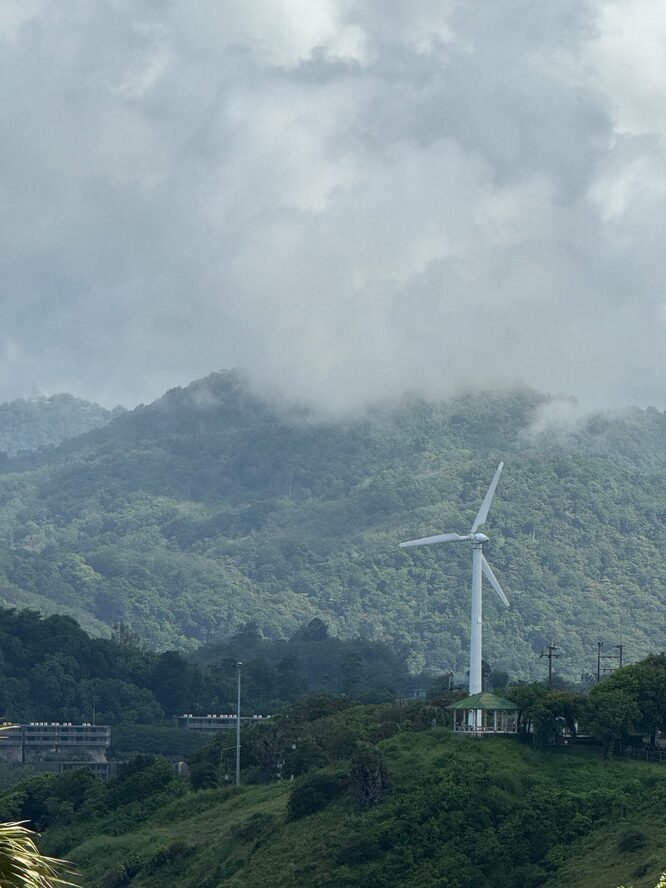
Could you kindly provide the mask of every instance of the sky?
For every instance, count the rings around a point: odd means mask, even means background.
[[[649,0],[409,0],[2,0],[0,21],[0,399],[62,390],[106,404],[132,406],[222,367],[243,367],[257,388],[336,412],[412,391],[438,399],[464,388],[526,384],[552,394],[572,394],[593,407],[666,406],[666,5]]]

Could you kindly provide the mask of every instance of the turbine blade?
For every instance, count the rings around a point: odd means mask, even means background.
[[[401,548],[421,546],[432,544],[465,540],[469,539],[469,536],[462,536],[456,533],[447,533],[399,543]]]
[[[507,608],[511,606],[491,568],[485,557],[482,554],[482,568],[483,572],[498,595],[500,599]]]
[[[504,465],[501,461],[494,476],[479,510],[473,525],[471,529],[471,533],[475,533],[478,528],[485,523],[498,481]]]

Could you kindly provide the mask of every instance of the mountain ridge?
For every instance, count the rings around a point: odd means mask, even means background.
[[[0,452],[12,458],[22,451],[30,452],[53,447],[96,428],[102,427],[125,409],[119,406],[110,411],[95,403],[64,393],[52,395],[39,395],[28,398],[19,398],[0,404]]]
[[[469,583],[466,551],[399,551],[398,541],[444,530],[467,530],[499,459],[507,462],[488,523],[491,561],[513,605],[505,614],[487,592],[484,655],[494,665],[524,676],[537,674],[540,648],[551,639],[561,646],[560,670],[574,678],[596,666],[596,639],[624,640],[631,660],[663,647],[666,562],[663,555],[666,476],[666,418],[662,413],[634,409],[621,416],[581,416],[554,432],[542,416],[554,399],[529,390],[469,394],[437,404],[414,398],[375,408],[363,417],[327,420],[260,400],[237,372],[221,372],[174,390],[50,451],[6,462],[0,478],[0,597],[9,604],[30,593],[106,625],[125,621],[155,645],[191,648],[202,641],[228,636],[247,620],[255,620],[268,636],[283,637],[311,617],[320,616],[341,636],[359,634],[412,647],[411,665],[464,673],[467,654]]]

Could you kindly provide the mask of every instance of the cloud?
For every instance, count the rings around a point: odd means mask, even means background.
[[[34,389],[66,390],[107,403],[133,404],[222,366],[244,366],[259,389],[276,388],[289,396],[338,411],[414,389],[436,398],[462,387],[524,382],[551,392],[569,393],[596,407],[628,403],[666,405],[666,309],[663,235],[666,201],[663,35],[666,13],[646,0],[478,3],[434,0],[300,0],[291,4],[156,0],[37,0],[5,4],[0,15],[0,197],[1,279],[0,398],[12,397]]]
[[[586,55],[596,85],[607,101],[615,130],[619,133],[637,135],[653,133],[666,136],[666,13],[648,0],[618,0],[618,2],[607,2],[599,4],[598,37],[586,46]]]

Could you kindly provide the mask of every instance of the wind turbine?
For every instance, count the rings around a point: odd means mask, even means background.
[[[478,532],[478,528],[485,523],[504,463],[500,462],[469,533],[465,536],[454,533],[447,533],[400,543],[401,548],[414,547],[440,543],[470,541],[472,545],[472,589],[470,662],[469,679],[469,694],[473,695],[482,691],[482,573],[484,574],[504,605],[509,608],[509,602],[483,553],[483,545],[490,541],[487,535]]]

